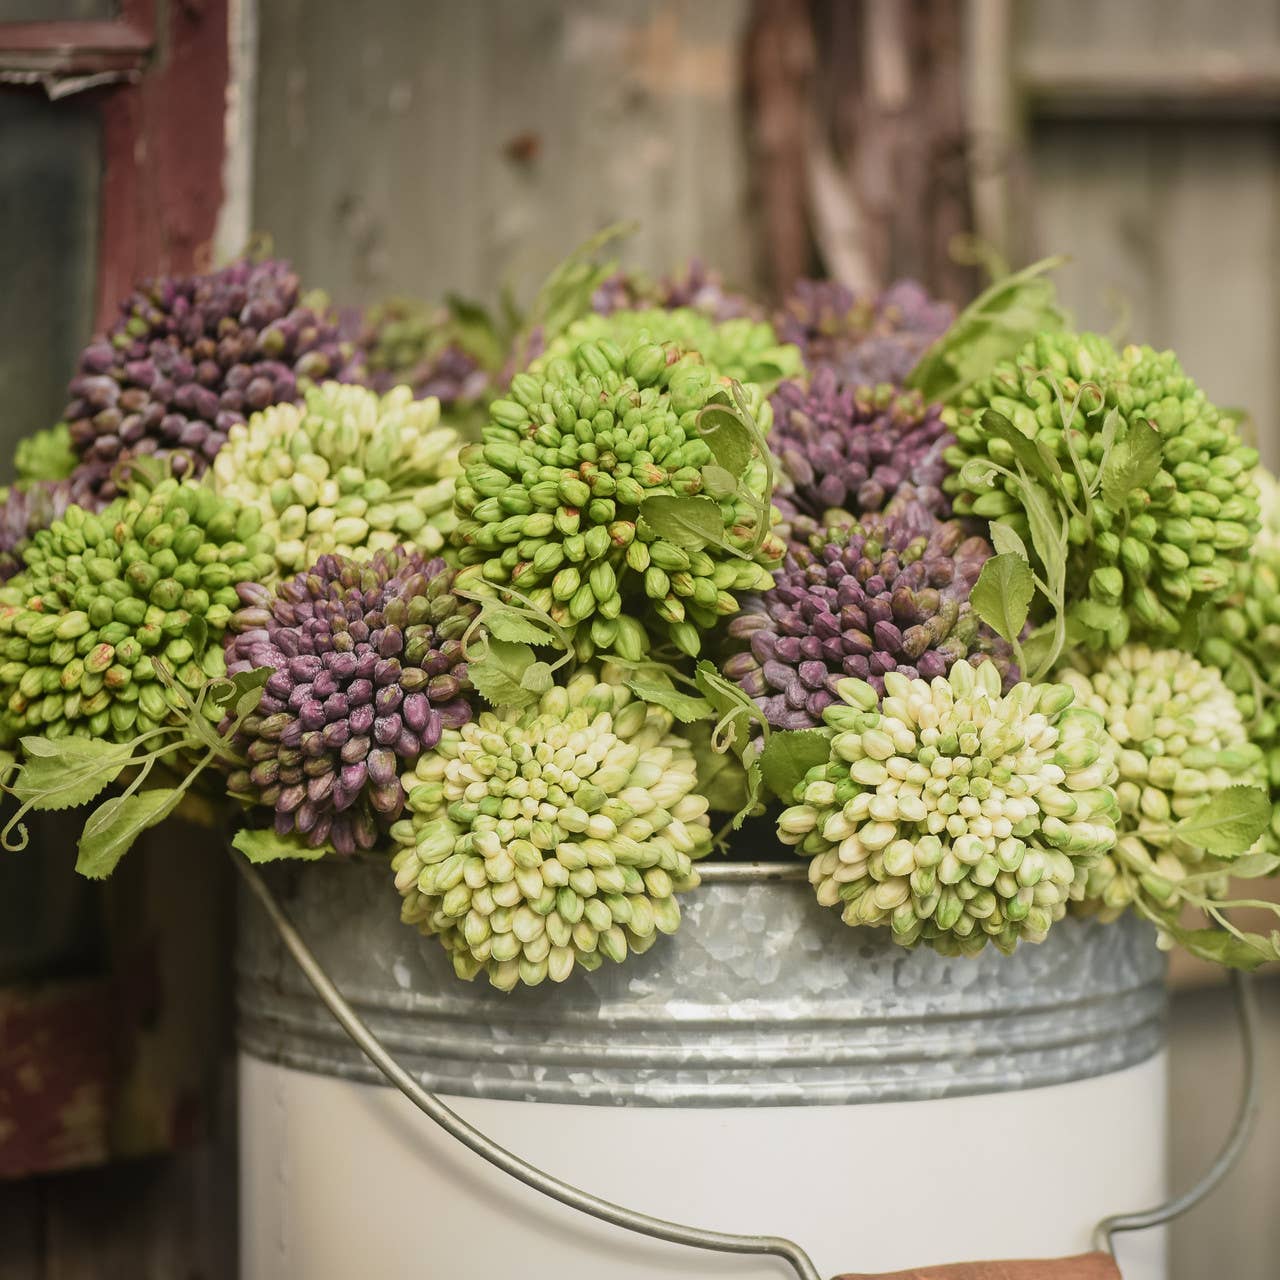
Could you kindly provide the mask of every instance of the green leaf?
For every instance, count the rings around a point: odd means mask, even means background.
[[[1116,512],[1125,511],[1130,492],[1148,487],[1159,471],[1162,457],[1162,442],[1158,430],[1147,420],[1139,418],[1132,423],[1127,438],[1115,445],[1102,471],[1102,497],[1107,507]]]
[[[1072,620],[1078,621],[1083,628],[1092,631],[1105,632],[1111,630],[1124,616],[1122,607],[1117,604],[1108,604],[1089,598],[1075,602],[1071,607],[1070,614]]]
[[[540,289],[527,318],[528,326],[541,325],[548,344],[573,322],[590,311],[592,294],[617,267],[616,262],[609,261],[602,263],[595,261],[596,255],[608,245],[634,231],[638,224],[631,222],[610,225],[590,237],[553,269]]]
[[[669,711],[682,723],[687,724],[706,719],[714,711],[711,704],[707,699],[675,690],[632,680],[627,682],[627,686],[643,701],[657,705]]]
[[[1181,947],[1198,958],[1230,968],[1251,971],[1270,961],[1280,959],[1275,935],[1269,938],[1261,934],[1243,931],[1240,938],[1226,930],[1216,927],[1189,929],[1162,913],[1159,924]]]
[[[174,810],[184,793],[179,787],[140,791],[128,796],[113,796],[96,809],[86,821],[79,840],[76,870],[86,878],[101,879],[110,875],[122,856],[128,851],[142,831],[159,824]]]
[[[1270,876],[1280,865],[1280,854],[1264,851],[1248,853],[1231,861],[1229,871],[1232,878],[1249,879]]]
[[[1100,434],[1101,448],[1101,470],[1105,470],[1105,466],[1115,446],[1120,426],[1123,420],[1118,408],[1113,407],[1106,413]]]
[[[971,593],[971,604],[975,613],[1000,636],[1011,643],[1017,641],[1026,622],[1034,588],[1033,576],[1027,561],[1018,554],[1002,553],[992,557],[985,562]]]
[[[752,433],[735,410],[719,405],[709,405],[700,412],[697,420],[698,430],[710,448],[717,462],[735,478],[743,476],[751,460],[754,450]]]
[[[539,697],[554,685],[554,675],[553,668],[547,663],[543,661],[534,661],[523,672],[520,679],[521,688]]]
[[[1031,680],[1032,674],[1049,665],[1055,656],[1053,652],[1057,642],[1055,623],[1051,622],[1033,630],[1022,643],[1022,651],[1025,668],[1021,673],[1022,680]]]
[[[312,861],[320,859],[332,850],[330,846],[311,847],[296,832],[284,837],[269,829],[242,829],[237,831],[232,839],[232,846],[242,853],[251,863],[258,864],[287,859]]]
[[[641,516],[657,535],[683,548],[700,549],[707,545],[722,545],[725,541],[723,518],[718,504],[710,498],[697,496],[685,497],[658,494],[644,499],[640,507]]]
[[[197,653],[203,653],[207,646],[209,630],[205,618],[198,614],[193,614],[189,620],[183,634]]]
[[[712,498],[730,497],[737,493],[740,485],[738,478],[725,468],[716,464],[707,464],[701,471],[704,491]]]
[[[1173,831],[1180,839],[1215,856],[1230,858],[1246,853],[1270,823],[1271,805],[1267,793],[1260,788],[1237,785],[1225,789],[1207,801],[1194,812],[1174,826]]]
[[[218,681],[216,687],[209,695],[216,706],[224,710],[233,705],[238,706],[245,695],[255,691],[260,691],[273,673],[271,668],[263,667],[240,673]]]
[[[1270,876],[1280,865],[1280,854],[1263,851],[1257,851],[1232,859],[1227,870],[1233,879],[1252,879]],[[1214,884],[1223,874],[1223,866],[1215,860],[1208,871],[1186,876],[1177,882],[1178,890],[1190,890],[1194,892],[1212,891]]]
[[[553,645],[557,643],[556,637],[549,631],[537,625],[513,608],[495,600],[487,600],[483,608],[483,622],[492,637],[502,641],[539,645]]]
[[[1058,590],[1065,577],[1068,544],[1064,513],[1059,503],[1038,484],[1023,473],[1018,480],[1019,496],[1027,516],[1034,550],[1045,571],[1046,580]]]
[[[1029,561],[1029,556],[1022,538],[1016,531],[1006,524],[996,521],[989,525],[992,545],[998,554],[1011,554],[1019,556],[1024,560]]]
[[[967,460],[960,469],[959,478],[963,487],[972,490],[992,487],[1000,475],[1000,466],[986,457],[975,457]]]
[[[522,681],[526,672],[536,660],[533,651],[528,646],[489,638],[484,656],[479,661],[468,663],[468,675],[475,689],[495,708],[528,706],[538,695],[523,686]]]
[[[1013,451],[1016,458],[1030,474],[1045,482],[1053,489],[1062,476],[1061,468],[1055,457],[1043,444],[1027,436],[1015,426],[1009,418],[995,410],[988,409],[981,415],[981,426],[989,435],[1005,441]]]
[[[12,785],[13,793],[19,801],[38,811],[54,811],[77,807],[90,801],[115,780],[132,758],[133,744],[113,744],[100,739],[73,737],[54,739],[28,737],[21,740],[25,761]]]
[[[702,660],[697,665],[694,675],[696,685],[712,705],[712,714],[718,722],[730,718],[725,732],[733,748],[742,756],[754,734],[750,731],[753,722],[760,726],[760,732],[767,734],[769,726],[762,710],[739,686],[726,679],[710,661]]]
[[[829,730],[816,728],[792,731],[776,731],[771,734],[765,744],[760,760],[764,782],[772,793],[785,804],[793,803],[796,784],[800,783],[813,766],[825,764],[830,760],[832,735]]]
[[[907,386],[921,391],[927,401],[951,402],[969,386],[987,376],[997,364],[1015,356],[1029,340],[1040,334],[1064,329],[1067,318],[1058,304],[1054,286],[1046,276],[1066,260],[1051,257],[998,280],[964,309],[944,334],[925,353],[907,378]]]

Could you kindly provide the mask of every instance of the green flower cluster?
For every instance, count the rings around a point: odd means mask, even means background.
[[[14,456],[14,467],[20,481],[57,481],[67,479],[75,469],[78,459],[72,447],[69,425],[62,422],[26,437],[17,444]]]
[[[624,350],[607,340],[579,345],[572,359],[552,359],[541,373],[516,374],[507,398],[494,401],[481,443],[464,447],[456,500],[460,520],[454,536],[463,568],[456,588],[526,600],[569,632],[581,657],[609,649],[633,660],[643,655],[640,620],[664,630],[683,653],[696,655],[702,635],[740,607],[734,593],[771,587],[770,569],[782,559],[783,544],[760,524],[768,518],[768,474],[764,459],[753,454],[734,492],[715,498],[706,495],[703,469],[715,459],[698,427],[700,411],[723,400],[724,389],[694,356],[671,361],[667,350],[642,336]],[[690,543],[684,514],[665,512],[657,499],[692,498],[697,546]],[[768,403],[754,385],[743,390],[762,431],[770,422]]]
[[[1177,885],[1189,875],[1205,877],[1204,895],[1220,898],[1226,893],[1229,861],[1216,859],[1178,835],[1173,826],[1228,787],[1263,785],[1262,751],[1250,738],[1235,700],[1217,670],[1203,665],[1185,651],[1130,644],[1115,652],[1090,658],[1078,654],[1059,678],[1075,692],[1078,704],[1100,714],[1107,724],[1106,750],[1118,771],[1116,790],[1121,815],[1115,848],[1090,869],[1083,891],[1081,908],[1112,920],[1140,896],[1157,908],[1177,907]]]
[[[1006,523],[1032,547],[1032,486],[1049,495],[1067,517],[1067,602],[1087,602],[1072,612],[1073,622],[1090,644],[1117,647],[1134,631],[1176,638],[1186,614],[1226,592],[1258,529],[1258,504],[1252,473],[1258,453],[1241,442],[1233,422],[1215,408],[1170,353],[1132,345],[1119,352],[1099,335],[1044,334],[961,395],[954,428],[957,443],[945,455],[955,471],[944,486],[955,495],[955,512]],[[994,429],[988,409],[1004,415],[1022,441]],[[1034,513],[1043,534],[1046,514]]]
[[[25,569],[0,590],[0,739],[9,742],[27,733],[54,738],[72,734],[123,742],[172,720],[185,704],[173,681],[193,694],[226,671],[221,637],[238,603],[236,583],[264,581],[274,572],[273,544],[258,511],[221,498],[199,483],[166,480],[150,491],[138,487],[95,516],[74,505],[48,529],[37,532],[24,553]],[[208,715],[214,721],[223,714],[209,702]]]
[[[674,353],[697,353],[715,376],[760,385],[770,392],[780,380],[803,375],[803,362],[798,346],[780,342],[771,324],[744,316],[718,322],[702,311],[689,307],[616,310],[608,315],[589,314],[577,320],[549,344],[546,353],[531,366],[534,372],[545,369],[555,357],[571,357],[581,344],[609,342],[625,350],[640,339],[661,344]]]
[[[795,789],[795,804],[778,817],[779,838],[810,857],[809,875],[822,905],[843,905],[843,920],[852,925],[889,925],[895,941],[908,946],[921,940],[944,954],[976,954],[989,940],[1008,953],[1021,941],[1042,941],[1094,864],[1114,845],[1117,811],[1113,765],[1106,755],[1106,732],[1100,715],[1073,707],[1073,690],[1066,685],[1021,683],[1002,696],[1000,675],[992,663],[973,667],[962,660],[945,676],[928,682],[888,672],[883,703],[869,683],[849,678],[836,685],[841,700],[824,709],[823,719],[833,732],[829,762],[813,767]]]
[[[489,712],[457,729],[446,729],[436,751],[423,754],[402,778],[409,814],[390,829],[400,848],[393,861],[397,887],[405,897],[401,918],[444,943],[460,976],[469,980],[483,969],[498,989],[566,979],[576,965],[588,969],[649,949],[659,933],[674,932],[681,916],[675,894],[698,885],[693,860],[710,851],[708,801],[696,792],[696,762],[688,741],[672,733],[673,715],[638,699],[606,669],[583,668],[522,711]]]
[[[277,562],[284,573],[304,571],[325,553],[363,559],[400,545],[412,546],[430,556],[439,553],[456,523],[452,508],[460,438],[453,428],[441,425],[438,399],[415,400],[409,387],[398,387],[382,396],[359,386],[328,382],[307,391],[303,404],[277,403],[232,427],[210,470],[214,491],[260,511],[265,529],[275,537]]]

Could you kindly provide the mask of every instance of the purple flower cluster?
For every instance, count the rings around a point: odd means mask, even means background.
[[[349,344],[340,341],[336,319],[323,296],[302,296],[298,278],[286,262],[241,260],[210,274],[149,279],[120,305],[120,317],[108,332],[95,338],[82,354],[78,371],[70,384],[66,417],[84,481],[107,501],[117,493],[116,464],[138,455],[167,456],[176,475],[202,473],[223,443],[231,426],[268,405],[299,399],[306,386],[326,379],[359,380],[361,370]]]
[[[453,339],[449,316],[445,308],[432,308],[413,299],[393,297],[362,310],[352,309],[343,312],[340,332],[351,337],[364,356],[367,372],[365,382],[381,395],[398,385],[410,385],[417,400],[435,396],[446,410],[458,403],[471,403],[488,398],[491,390],[491,377],[472,353]]]
[[[86,504],[81,500],[88,495],[77,494],[70,481],[32,481],[0,491],[0,581],[6,581],[22,568],[22,550],[35,532],[47,528],[64,514],[72,503]]]
[[[884,513],[864,517],[862,524],[822,530],[805,543],[793,542],[773,588],[743,601],[743,610],[729,622],[729,635],[745,646],[725,662],[724,672],[761,706],[771,726],[786,730],[820,726],[823,709],[836,700],[835,682],[850,675],[867,681],[882,695],[884,673],[896,670],[909,677],[928,679],[946,674],[958,659],[995,660],[1009,685],[1016,679],[1009,649],[970,609],[969,593],[992,549],[982,537],[970,536],[957,521],[941,521],[906,488]]]
[[[942,421],[940,406],[926,404],[918,392],[898,390],[885,384],[878,386],[842,384],[831,368],[816,369],[807,388],[795,381],[782,382],[771,399],[774,418],[769,444],[780,465],[773,499],[795,537],[813,533],[829,511],[840,510],[854,520],[882,510],[906,484],[913,488],[916,500],[941,519],[950,515],[950,501],[940,487],[948,471],[942,452],[955,442]]]
[[[756,317],[761,310],[758,304],[745,295],[725,288],[720,274],[709,270],[699,258],[693,258],[681,269],[655,282],[640,274],[620,270],[606,279],[592,295],[592,311],[606,316],[620,310],[659,307],[667,309],[691,308],[704,313],[717,322],[744,316]]]
[[[233,617],[226,644],[228,674],[266,667],[272,669],[257,710],[244,723],[235,741],[248,763],[229,777],[229,792],[247,802],[273,810],[278,834],[299,833],[313,848],[329,843],[341,854],[373,846],[379,834],[400,815],[404,802],[398,764],[435,747],[445,727],[457,728],[472,718],[462,638],[478,609],[451,594],[454,572],[443,562],[397,548],[360,563],[336,555],[322,556],[311,570],[284,581],[273,592],[255,583],[237,587],[243,606]]]
[[[832,367],[843,381],[853,384],[902,384],[923,353],[948,328],[955,313],[950,304],[932,299],[916,281],[899,280],[877,296],[859,296],[835,281],[803,280],[796,283],[773,321],[780,341],[798,344],[809,368]]]

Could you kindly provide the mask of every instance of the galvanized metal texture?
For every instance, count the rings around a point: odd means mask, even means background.
[[[501,994],[482,982],[460,983],[442,947],[398,922],[397,899],[385,864],[362,861],[268,869],[286,910],[337,985],[376,1034],[427,1089],[451,1095],[607,1105],[750,1106],[836,1104],[922,1099],[1034,1087],[1104,1074],[1145,1060],[1163,1043],[1164,962],[1148,925],[1127,918],[1109,925],[1071,919],[1056,924],[1047,941],[1005,957],[993,951],[969,960],[897,948],[881,930],[852,930],[814,902],[808,884],[762,877],[707,884],[685,898],[683,927],[643,956],[572,977],[565,984]],[[238,962],[239,1040],[246,1052],[293,1067],[368,1082],[382,1079],[312,992],[260,910],[242,910]]]

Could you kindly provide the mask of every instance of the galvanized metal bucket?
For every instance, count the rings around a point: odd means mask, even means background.
[[[398,900],[385,864],[365,862],[270,869],[274,891],[332,979],[372,1030],[425,1088],[462,1100],[455,1109],[509,1147],[578,1185],[648,1212],[729,1230],[780,1229],[807,1243],[827,1232],[833,1270],[854,1265],[889,1269],[931,1257],[1043,1255],[1045,1230],[1056,1231],[1063,1254],[1085,1247],[1094,1222],[1118,1205],[1154,1202],[1163,1194],[1163,960],[1147,925],[1064,919],[1041,945],[964,960],[897,948],[882,931],[849,930],[788,867],[719,867],[683,903],[683,926],[640,958],[509,995],[458,980],[442,947],[398,922]],[[526,1190],[476,1172],[467,1153],[415,1128],[398,1098],[321,1003],[255,902],[242,911],[237,964],[242,1083],[244,1279],[341,1276],[359,1260],[370,1275],[448,1274],[484,1259],[456,1242],[424,1272],[393,1250],[402,1215],[429,1203],[453,1225],[509,1261],[511,1250],[550,1249],[542,1276],[777,1276],[767,1262],[726,1264],[623,1234],[523,1200]],[[934,1177],[963,1182],[934,1213],[939,1242],[892,1233],[893,1216]],[[863,1177],[884,1195],[882,1231],[837,1255],[846,1197]],[[1163,1275],[1158,1238],[1124,1272],[1142,1278]],[[829,1205],[781,1172],[791,1166],[830,1184]],[[995,1193],[1010,1211],[977,1223],[966,1205]],[[338,1141],[334,1157],[360,1175],[345,1182],[315,1168]],[[1016,1204],[1040,1205],[1047,1193],[1054,1199],[1020,1238]],[[1118,1163],[1105,1151],[1120,1130],[1131,1157]],[[742,1178],[758,1160],[770,1174]]]
[[[686,899],[681,929],[641,957],[509,995],[456,978],[444,949],[398,921],[398,901],[384,866],[363,862],[278,872],[277,889],[327,971],[384,1042],[429,1089],[446,1094],[545,1102],[697,1106],[811,1105],[922,1099],[1035,1087],[1106,1074],[1151,1057],[1163,1041],[1164,963],[1149,926],[1129,916],[1109,925],[1071,918],[1056,925],[1043,945],[1022,947],[1010,958],[990,950],[973,960],[896,947],[884,931],[850,929],[815,903],[810,886],[747,866],[704,885]],[[335,1023],[259,912],[246,911],[238,956],[239,1043],[247,1053],[294,1068],[379,1084],[381,1077]]]

